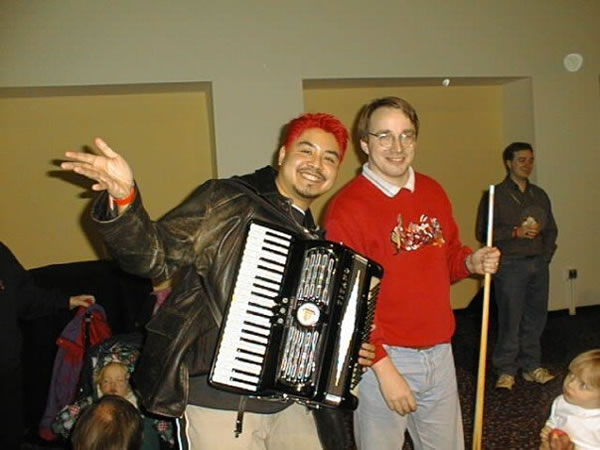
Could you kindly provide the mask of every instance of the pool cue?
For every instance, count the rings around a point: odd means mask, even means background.
[[[483,421],[484,399],[487,347],[489,306],[491,279],[491,273],[485,273],[484,278],[484,286],[483,305],[481,329],[479,362],[475,413],[473,435],[473,450],[482,450]],[[494,185],[490,185],[489,189],[488,206],[487,237],[486,246],[492,247],[493,227]]]

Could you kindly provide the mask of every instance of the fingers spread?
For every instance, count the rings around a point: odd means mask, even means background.
[[[96,138],[94,142],[96,146],[101,152],[104,155],[110,158],[114,158],[117,154],[112,150],[104,140],[100,138]]]
[[[92,165],[97,158],[97,156],[89,153],[83,152],[77,152],[69,151],[64,154],[70,161],[84,163]],[[69,164],[68,161],[61,164]]]

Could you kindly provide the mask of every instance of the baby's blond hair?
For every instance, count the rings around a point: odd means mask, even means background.
[[[600,349],[594,349],[581,353],[574,358],[569,365],[569,370],[584,381],[589,386],[596,389],[600,389]]]

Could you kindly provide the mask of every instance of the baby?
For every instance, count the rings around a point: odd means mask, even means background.
[[[96,384],[99,398],[104,395],[111,394],[120,396],[130,401],[133,405],[137,407],[137,401],[129,383],[129,379],[130,373],[126,365],[120,362],[111,362],[102,368],[97,377]]]
[[[594,349],[580,354],[569,364],[569,371],[563,383],[563,394],[557,397],[553,402],[550,416],[540,433],[541,441],[540,450],[546,450],[550,448],[550,439],[553,434],[567,434],[576,449],[600,449],[600,349]]]
[[[57,434],[69,439],[76,422],[83,411],[105,395],[116,395],[127,400],[138,409],[138,401],[130,383],[130,376],[134,369],[135,363],[139,354],[138,350],[117,343],[113,345],[107,353],[99,357],[93,368],[93,375],[94,391],[91,395],[81,398],[60,410],[52,426],[52,430]],[[142,449],[155,449],[159,447],[158,439],[160,438],[167,442],[170,446],[174,445],[172,426],[166,421],[143,416],[144,426],[144,437]]]

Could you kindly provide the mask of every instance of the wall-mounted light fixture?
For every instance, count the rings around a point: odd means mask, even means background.
[[[563,64],[566,70],[570,72],[576,72],[580,70],[583,64],[583,56],[578,53],[570,53],[565,56],[563,60]]]

